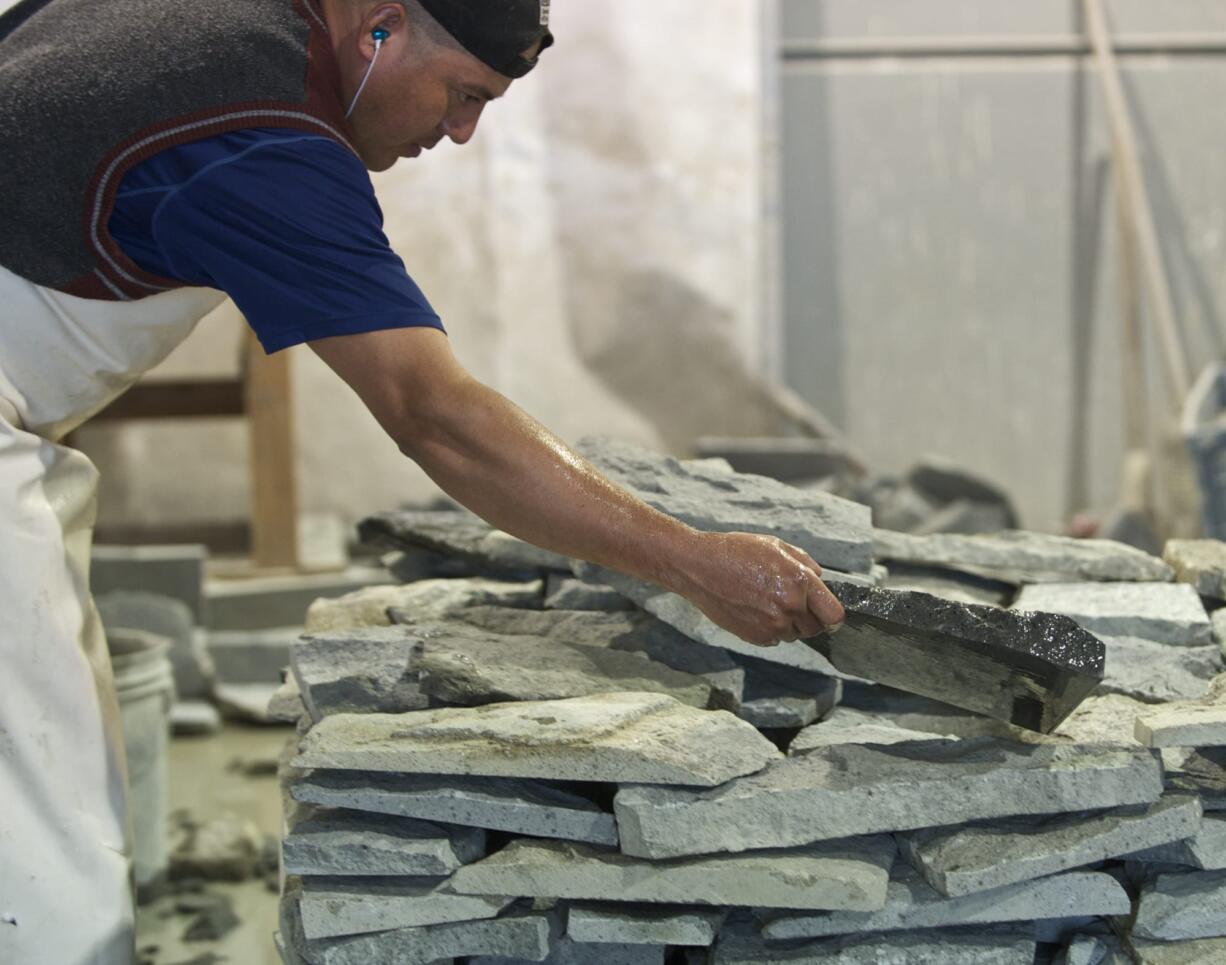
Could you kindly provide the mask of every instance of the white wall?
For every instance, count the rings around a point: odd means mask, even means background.
[[[461,149],[450,144],[375,179],[392,243],[443,317],[458,355],[472,371],[571,440],[599,431],[681,450],[698,434],[773,429],[774,417],[746,373],[759,367],[762,317],[762,8],[742,0],[586,0],[553,5],[557,46],[545,55],[540,68],[489,109],[474,141]],[[246,513],[246,440],[240,424],[177,425],[83,429],[78,442],[104,470],[102,522],[112,525],[234,520]],[[348,519],[431,494],[429,481],[399,454],[349,392],[305,347],[293,350],[302,509],[338,512]],[[156,375],[232,371],[242,324],[229,305],[215,313]]]

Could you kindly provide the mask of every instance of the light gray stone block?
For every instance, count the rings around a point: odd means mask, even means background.
[[[873,532],[875,558],[885,562],[939,567],[1015,584],[1098,582],[1169,582],[1173,575],[1171,569],[1160,560],[1125,544],[1106,540],[1089,540],[1021,531],[974,535],[944,534],[920,536],[878,529]]]
[[[1226,542],[1213,539],[1172,539],[1166,543],[1163,553],[1163,559],[1173,570],[1177,581],[1191,585],[1202,596],[1226,600]]]
[[[286,873],[295,875],[433,877],[449,875],[462,865],[479,859],[485,854],[485,833],[481,829],[442,826],[404,817],[337,811],[319,813],[298,821],[283,842],[282,857]]]
[[[369,713],[397,713],[423,708],[428,702],[411,667],[411,660],[417,645],[417,639],[398,628],[372,628],[303,637],[291,651],[291,668],[310,716],[317,722],[332,714]]]
[[[1018,922],[1061,917],[1073,909],[1088,916],[1128,915],[1132,904],[1124,888],[1110,875],[1094,872],[1070,872],[956,898],[945,898],[926,883],[914,869],[900,863],[890,880],[884,909],[873,912],[835,912],[819,915],[774,916],[765,921],[762,937],[774,942],[855,933],[949,927],[967,925]]]
[[[634,604],[609,586],[559,574],[550,574],[547,584],[544,605],[546,609],[581,611],[614,612],[628,611],[634,609]]]
[[[539,837],[556,838],[616,846],[619,839],[613,815],[600,810],[591,800],[533,781],[503,778],[420,775],[394,775],[370,773],[317,771],[300,778],[289,787],[295,800],[310,804],[387,814]]]
[[[1198,798],[1191,795],[1166,796],[1151,805],[1089,814],[1079,813],[1052,817],[1004,819],[960,827],[938,827],[897,836],[903,855],[937,891],[946,896],[964,896],[1078,868],[1134,852],[1142,841],[1145,847],[1169,844],[1194,834],[1200,826],[1202,809]]]
[[[451,878],[451,887],[460,894],[504,894],[577,900],[617,899],[628,902],[738,906],[760,903],[781,908],[869,910],[883,906],[886,884],[895,853],[894,841],[887,836],[813,845],[803,849],[691,858],[661,864],[629,857],[616,851],[562,842],[519,839],[486,859],[458,870]]]
[[[1226,870],[1226,813],[1210,813],[1205,815],[1195,831],[1179,840],[1138,851],[1128,856],[1131,860],[1148,863],[1181,865],[1202,870]]]
[[[1017,929],[961,929],[879,933],[824,939],[798,944],[772,945],[765,942],[749,927],[725,928],[715,947],[713,965],[1034,965],[1036,942],[1031,934]]]
[[[673,669],[703,677],[724,697],[729,710],[740,703],[746,673],[730,654],[693,641],[665,623],[642,611],[612,613],[588,611],[539,611],[492,607],[475,607],[452,613],[452,620],[500,633],[534,636],[552,642],[589,646],[599,646],[632,653],[640,653]]]
[[[421,691],[444,702],[468,706],[504,701],[555,700],[601,693],[636,692],[666,694],[687,705],[700,708],[717,706],[722,702],[706,679],[660,664],[643,654],[519,635],[501,634],[463,624],[418,624],[423,641],[412,659],[412,667],[420,676]]]
[[[707,946],[712,944],[726,916],[726,910],[709,908],[614,904],[575,904],[568,909],[567,935],[579,942],[620,943],[640,945]]]
[[[885,745],[913,741],[941,739],[957,739],[956,735],[915,730],[899,726],[893,718],[845,707],[836,707],[825,719],[800,731],[789,744],[787,752],[789,756],[796,756],[819,748],[843,744]]]
[[[406,616],[415,621],[430,622],[446,618],[454,611],[472,606],[539,607],[543,599],[544,583],[540,580],[521,582],[473,578],[428,580],[412,583],[368,587],[337,598],[316,600],[307,611],[305,627],[308,633],[324,633],[368,627],[384,627],[393,624],[388,611],[394,607],[401,615],[400,622],[406,622]]]
[[[364,934],[402,928],[493,918],[511,902],[510,898],[457,895],[447,890],[445,879],[417,878],[312,878],[303,878],[300,905],[303,930],[307,940]]]
[[[1072,583],[1025,586],[1012,608],[1019,611],[1058,613],[1069,616],[1090,632],[1101,635],[1135,637],[1181,646],[1194,646],[1212,643],[1212,627],[1199,597],[1191,587],[1180,583]]]
[[[1138,938],[1164,941],[1175,941],[1226,936],[1226,871],[1204,871],[1161,875],[1142,890],[1132,931]]]
[[[565,935],[554,946],[548,957],[544,961],[544,965],[663,965],[666,948],[659,946],[612,943],[590,943],[576,941]],[[469,965],[522,965],[521,960],[486,956],[478,956],[469,959]]]
[[[1149,747],[1217,747],[1226,746],[1226,701],[1221,703],[1200,705],[1189,702],[1175,703],[1159,707],[1137,717],[1135,735],[1138,741]]]
[[[1226,961],[1226,938],[1214,938],[1186,941],[1164,942],[1146,941],[1133,938],[1128,944],[1133,956],[1119,961],[1128,965],[1220,965]],[[1117,965],[1112,961],[1104,965]]]
[[[817,749],[801,756],[779,760],[761,772],[706,790],[624,786],[614,800],[624,852],[638,857],[665,858],[689,854],[793,846],[854,835],[907,830],[1013,815],[1060,813],[1154,802],[1162,793],[1161,766],[1145,749],[1062,745],[1023,746],[989,738],[955,742],[938,741],[876,746],[842,745]]]
[[[517,912],[496,918],[390,930],[348,938],[326,939],[306,942],[304,957],[314,965],[371,965],[375,963],[394,963],[398,965],[427,965],[440,960],[486,955],[531,961],[544,961],[561,935],[561,921],[557,912]]]
[[[1221,649],[1215,643],[1199,646],[1177,647],[1138,638],[1101,636],[1106,650],[1106,661],[1103,683],[1096,689],[1097,693],[1118,693],[1148,702],[1200,699],[1206,695],[1210,681],[1223,670]]]
[[[871,512],[867,507],[823,492],[807,492],[766,477],[727,472],[697,463],[682,462],[624,442],[591,437],[580,442],[576,449],[613,480],[630,489],[651,506],[704,531],[760,533],[775,536],[808,552],[819,564],[851,572],[868,572],[872,564]]]
[[[604,694],[566,700],[495,704],[477,708],[447,708],[401,715],[337,715],[323,719],[305,738],[295,766],[408,773],[467,774],[583,781],[712,786],[758,770],[782,755],[757,730],[724,711],[700,711],[660,694]]]

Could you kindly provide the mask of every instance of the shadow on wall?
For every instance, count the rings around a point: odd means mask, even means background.
[[[731,313],[676,276],[649,268],[629,271],[609,287],[614,301],[608,313],[573,313],[572,332],[580,360],[603,385],[656,428],[667,448],[678,453],[691,449],[696,438],[705,435],[772,435],[784,432],[786,420],[758,377],[749,370],[729,334],[735,329]]]

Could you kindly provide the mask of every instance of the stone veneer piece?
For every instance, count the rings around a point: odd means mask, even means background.
[[[707,790],[623,786],[614,801],[624,853],[657,859],[704,853],[795,846],[854,835],[901,831],[1015,815],[1059,813],[1151,803],[1162,793],[1161,765],[1143,748],[1045,744],[1032,747],[990,737],[963,741],[931,741],[880,746],[843,745],[820,748],[800,756],[780,760],[760,772]]]
[[[1193,586],[1201,596],[1226,600],[1226,542],[1213,539],[1183,540],[1174,539],[1167,542],[1163,554],[1164,561],[1173,569],[1177,581]]]
[[[417,642],[402,630],[391,628],[353,630],[327,634],[304,636],[290,651],[291,669],[309,714],[315,722],[334,714],[363,713],[398,713],[424,708],[428,703],[410,666]]]
[[[464,864],[481,858],[485,852],[485,833],[481,829],[442,826],[418,820],[379,815],[324,811],[297,822],[282,843],[282,857],[285,873],[298,875],[436,877],[449,875]]]
[[[770,740],[726,711],[699,711],[664,695],[628,693],[596,695],[565,700],[493,704],[477,708],[446,708],[401,715],[339,715],[325,718],[305,736],[296,767],[407,773],[465,774],[581,781],[712,786],[761,769],[781,756]]]
[[[1179,646],[1197,646],[1213,642],[1212,626],[1200,598],[1192,587],[1181,583],[1070,583],[1024,587],[1013,607],[1014,611],[1057,613],[1070,617],[1092,634],[1135,637]]]
[[[1204,871],[1161,875],[1144,887],[1138,905],[1132,933],[1140,938],[1170,941],[1221,937],[1226,935],[1226,871]]]
[[[351,878],[312,877],[303,879],[300,906],[303,930],[307,940],[356,935],[395,929],[492,918],[511,902],[509,898],[457,895],[445,889],[445,881],[435,878],[368,878],[357,881]]]

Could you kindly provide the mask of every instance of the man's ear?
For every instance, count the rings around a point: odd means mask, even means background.
[[[385,31],[387,35],[383,42],[383,46],[403,43],[408,39],[410,27],[404,5],[397,3],[382,3],[371,9],[363,19],[358,38],[359,44],[364,57],[368,60],[374,57],[375,47],[374,30],[379,29]]]

